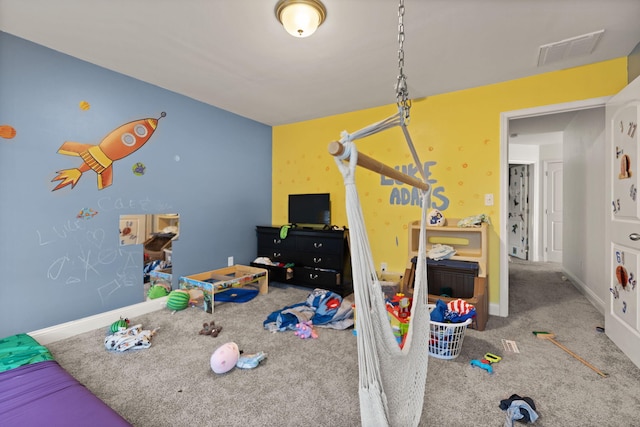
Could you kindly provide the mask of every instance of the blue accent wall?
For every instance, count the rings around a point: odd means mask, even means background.
[[[178,277],[227,266],[227,256],[233,256],[237,264],[247,264],[254,259],[256,244],[255,225],[271,223],[272,155],[272,132],[271,127],[63,54],[0,31],[0,125],[15,127],[16,137],[0,139],[0,336],[31,331],[111,310],[143,301],[143,245],[119,246],[119,216],[126,214],[178,213],[180,217],[180,236],[172,245],[174,288]],[[56,171],[79,167],[83,162],[80,157],[58,154],[57,150],[66,141],[97,145],[113,130],[129,122],[147,118],[159,118],[162,111],[167,113],[147,143],[134,153],[113,163],[113,184],[99,191],[94,170],[84,172],[74,189],[69,186],[54,191]],[[131,167],[140,161],[146,167],[144,175],[136,176]],[[98,213],[88,220],[76,217],[84,208]],[[91,107],[84,110],[78,105],[85,100]]]

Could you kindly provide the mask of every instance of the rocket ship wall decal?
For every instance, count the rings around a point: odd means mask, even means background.
[[[112,165],[114,161],[124,158],[136,151],[146,143],[153,134],[160,119],[166,116],[164,111],[159,119],[147,118],[127,123],[117,128],[107,135],[98,145],[86,144],[68,141],[63,143],[57,152],[64,155],[81,157],[84,163],[78,168],[57,171],[57,175],[52,181],[60,181],[52,192],[69,185],[74,188],[83,173],[92,170],[97,173],[97,185],[100,190],[112,185],[113,172]]]

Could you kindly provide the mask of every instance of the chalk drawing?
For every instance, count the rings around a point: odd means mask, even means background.
[[[100,264],[107,265],[114,263],[117,259],[118,256],[122,256],[122,255],[117,248],[113,248],[115,249],[107,249],[103,250],[98,253],[98,260]]]
[[[137,278],[139,281],[139,279],[138,275],[135,275],[127,274],[123,272],[117,272],[117,275],[119,278],[123,283],[124,287],[131,287],[137,285]]]
[[[102,303],[104,305],[109,296],[121,288],[120,284],[117,280],[113,280],[101,286],[97,289],[99,295]]]
[[[35,244],[49,254],[43,261],[49,260],[48,267],[44,273],[47,280],[54,284],[69,286],[88,286],[96,291],[103,306],[107,304],[111,296],[127,287],[137,287],[142,285],[143,269],[143,261],[139,247],[131,247],[131,251],[126,250],[127,246],[120,246],[120,238],[115,235],[111,239],[111,230],[92,226],[95,221],[87,221],[83,218],[73,218],[60,224],[35,230]],[[119,211],[137,211],[168,212],[173,211],[171,204],[146,198],[134,199],[112,198],[106,195],[97,202],[101,215],[108,211],[120,225]]]
[[[81,248],[82,254],[78,255],[78,259],[83,263],[84,271],[84,277],[87,281],[89,274],[89,272],[92,271],[97,275],[95,276],[100,276],[100,273],[95,267],[98,263],[92,264],[90,260],[91,256],[91,249],[85,253]]]
[[[98,248],[101,248],[104,241],[104,230],[101,228],[96,228],[95,230],[91,230],[87,231],[87,240]]]
[[[44,246],[50,244],[54,242],[54,240],[43,240],[41,232],[38,230],[36,230],[36,233],[38,237],[38,242],[40,246]]]
[[[73,221],[70,220],[68,221],[60,227],[53,226],[51,230],[54,234],[47,234],[43,239],[43,234],[40,230],[36,230],[36,234],[38,235],[38,241],[40,246],[48,245],[54,242],[59,239],[67,239],[71,233],[81,230],[85,229],[85,224],[80,220],[77,219]]]
[[[64,256],[54,260],[50,266],[47,271],[47,278],[54,280],[58,279],[64,267],[65,263],[69,262],[70,260],[68,256]]]
[[[142,266],[137,263],[135,259],[139,257],[134,257],[134,253],[125,253],[126,257],[125,264],[123,268],[123,270],[125,270],[131,268],[142,270]]]
[[[91,243],[95,245],[96,247],[101,248],[104,240],[105,235],[105,231],[101,228],[97,228],[96,230],[90,231],[87,232],[87,240]]]
[[[155,202],[148,198],[144,198],[139,200],[135,200],[131,199],[127,200],[120,198],[113,199],[113,198],[107,196],[99,199],[97,203],[100,211],[119,211],[124,210],[148,212],[152,211],[155,212],[167,212],[175,210],[170,203],[159,201],[155,201]]]

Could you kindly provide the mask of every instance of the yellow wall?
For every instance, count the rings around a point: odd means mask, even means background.
[[[449,218],[460,218],[483,213],[490,216],[492,223],[490,228],[489,297],[492,303],[499,303],[499,222],[500,204],[500,113],[509,111],[613,95],[624,87],[627,81],[626,57],[585,66],[414,100],[411,112],[409,131],[422,163],[435,162],[429,169],[433,195],[431,203]],[[346,225],[343,179],[327,149],[328,142],[339,139],[341,131],[353,132],[392,115],[397,111],[394,93],[388,93],[392,104],[385,106],[327,117],[273,128],[273,195],[272,216],[274,225],[287,224],[288,193],[331,192],[332,210],[332,225]],[[407,264],[408,223],[420,218],[420,208],[414,204],[394,204],[393,194],[412,191],[407,185],[383,185],[381,176],[361,168],[357,171],[356,180],[375,264],[378,270],[381,262],[386,262],[390,271],[403,272]],[[358,150],[392,167],[405,167],[414,165],[400,128],[396,128],[356,142]],[[495,204],[491,207],[484,207],[484,193],[494,193]]]

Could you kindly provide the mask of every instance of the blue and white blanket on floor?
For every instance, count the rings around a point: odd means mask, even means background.
[[[322,289],[316,289],[309,294],[305,301],[285,307],[270,314],[263,323],[265,329],[273,332],[277,331],[296,330],[296,323],[311,321],[314,326],[337,329],[346,329],[354,325],[353,310],[351,303],[344,301],[341,296],[333,292]]]

